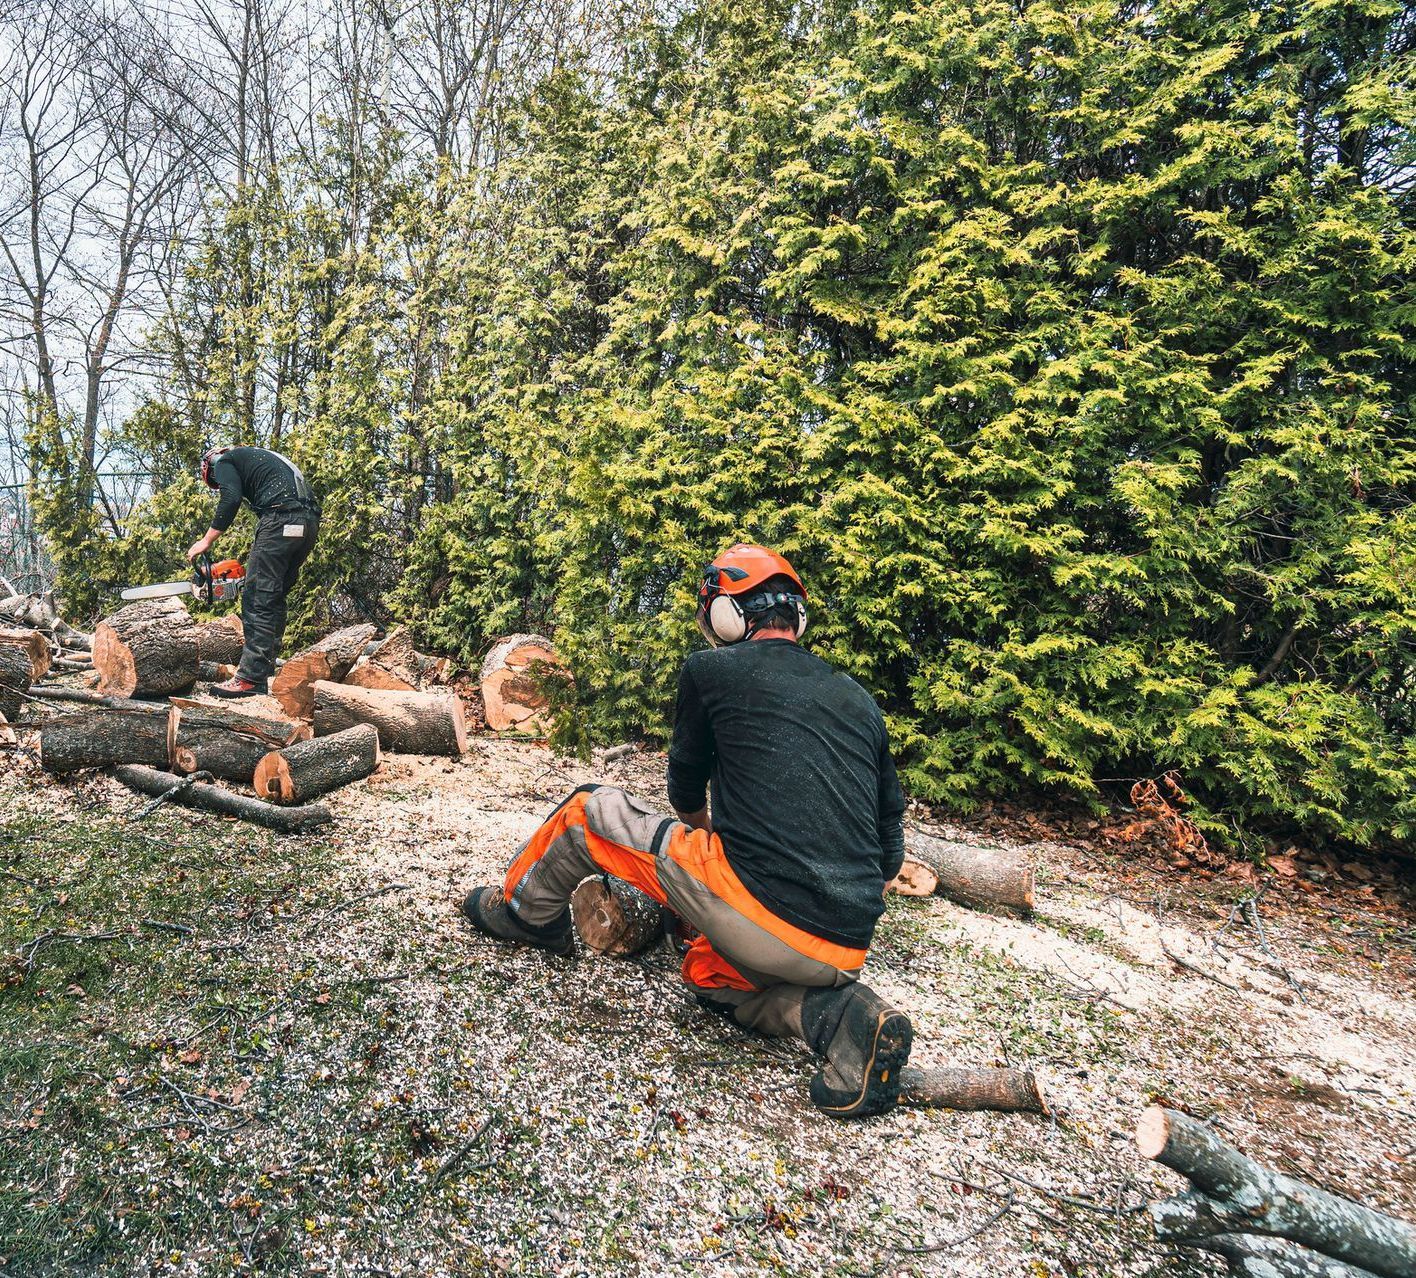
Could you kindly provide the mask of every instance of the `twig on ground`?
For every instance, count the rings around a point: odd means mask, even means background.
[[[1158,927],[1157,933],[1162,951],[1171,961],[1181,968],[1218,984],[1236,993],[1243,993],[1241,987],[1179,955],[1167,945],[1164,935],[1164,906],[1161,900],[1156,900],[1153,907]]]
[[[1006,1193],[1003,1203],[976,1226],[955,1238],[928,1245],[908,1246],[899,1246],[894,1249],[897,1253],[924,1254],[950,1250],[981,1235],[1012,1210],[1015,1196],[1011,1190]]]
[[[443,1178],[463,1161],[466,1157],[488,1134],[496,1116],[488,1116],[473,1134],[461,1143],[444,1159],[428,1182],[428,1189],[435,1187]]]
[[[1147,1207],[1145,1203],[1129,1206],[1120,1206],[1118,1197],[1118,1205],[1108,1206],[1096,1201],[1094,1197],[1083,1197],[1050,1189],[1035,1183],[1009,1170],[986,1163],[981,1165],[993,1172],[1051,1199],[1072,1207],[1115,1217],[1137,1214],[1145,1211]]]
[[[21,948],[21,956],[24,963],[24,978],[33,972],[38,952],[45,945],[58,942],[106,941],[120,938],[125,933],[119,932],[81,933],[62,931],[50,931],[41,934]]]
[[[309,935],[323,922],[330,917],[361,902],[384,894],[409,890],[409,885],[401,883],[394,883],[359,894],[331,906],[317,915],[298,935],[302,938]]]
[[[185,936],[190,936],[194,934],[194,929],[186,925],[167,922],[151,918],[144,918],[141,922],[141,926]]]

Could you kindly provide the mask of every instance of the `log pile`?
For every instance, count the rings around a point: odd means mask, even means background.
[[[270,692],[280,704],[284,712],[292,718],[309,720],[313,715],[314,685],[321,681],[339,682],[348,674],[376,632],[376,626],[361,624],[337,631],[288,659],[271,681]]]
[[[1149,1208],[1156,1237],[1166,1243],[1217,1252],[1228,1259],[1231,1274],[1254,1278],[1296,1278],[1301,1275],[1327,1275],[1331,1278],[1407,1278],[1416,1273],[1416,1226],[1261,1165],[1224,1141],[1205,1124],[1181,1112],[1153,1105],[1142,1114],[1135,1137],[1139,1153],[1182,1174],[1194,1188]]]
[[[43,631],[35,629],[0,627],[0,647],[21,647],[28,656],[31,668],[30,676],[31,684],[40,681],[48,674],[54,659],[54,647]]]
[[[387,637],[358,659],[343,681],[354,686],[375,689],[399,691],[425,691],[447,683],[451,670],[451,659],[432,657],[417,651],[409,628],[401,626],[391,631]]]
[[[18,718],[20,708],[24,705],[33,681],[33,666],[31,656],[27,649],[18,645],[0,644],[0,717],[12,721]]]
[[[70,625],[61,617],[52,591],[39,594],[27,594],[9,593],[8,583],[0,582],[0,626],[41,631],[57,650],[88,651],[92,644],[92,636]]]
[[[317,737],[342,732],[361,723],[375,727],[381,747],[392,752],[460,757],[467,749],[465,711],[459,698],[451,692],[433,693],[392,690],[376,690],[322,680],[312,684],[314,733]]]
[[[255,768],[253,787],[258,796],[281,805],[299,804],[368,776],[377,768],[380,761],[379,737],[376,728],[367,724],[361,724],[331,735],[302,741],[266,754]]]

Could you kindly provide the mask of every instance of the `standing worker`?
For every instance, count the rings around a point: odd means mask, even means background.
[[[513,858],[501,884],[472,890],[462,905],[465,916],[480,931],[568,956],[574,951],[569,897],[584,878],[601,873],[621,878],[668,907],[699,932],[683,959],[682,975],[701,1006],[760,1033],[801,1037],[823,1060],[809,1087],[818,1108],[839,1119],[881,1113],[896,1104],[912,1040],[911,1021],[858,979],[883,905],[883,889],[902,866],[904,803],[881,713],[868,691],[797,644],[806,622],[806,590],[787,559],[761,546],[739,544],[713,560],[700,579],[697,620],[713,649],[691,655],[681,670],[667,781],[671,817],[614,786],[583,786],[564,801]]]
[[[265,693],[287,622],[287,597],[316,541],[321,509],[302,473],[291,461],[275,451],[255,447],[229,446],[210,449],[201,461],[201,479],[221,494],[209,529],[186,553],[190,562],[207,553],[232,522],[244,497],[258,517],[256,531],[248,559],[242,606],[244,646],[236,675],[211,689],[215,695],[230,698],[248,697]]]

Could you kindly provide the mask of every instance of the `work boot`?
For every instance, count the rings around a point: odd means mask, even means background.
[[[500,888],[490,886],[473,889],[462,902],[461,911],[476,929],[495,938],[512,941],[544,949],[561,957],[574,957],[574,934],[568,906],[549,924],[540,927],[525,924],[511,911]]]
[[[264,684],[258,684],[241,676],[237,675],[221,683],[215,684],[209,689],[214,696],[230,699],[243,698],[264,695],[266,690]]]
[[[807,1044],[826,1060],[811,1080],[810,1095],[814,1104],[824,1112],[840,1119],[862,1117],[886,1112],[897,1103],[900,1092],[900,1074],[908,1058],[912,1043],[912,1026],[908,1017],[890,1006],[870,988],[857,982],[843,987],[811,990],[802,1002],[802,1018]]]

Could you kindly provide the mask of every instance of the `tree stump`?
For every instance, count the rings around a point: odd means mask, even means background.
[[[1006,1068],[939,1068],[923,1069],[907,1066],[901,1070],[901,1105],[928,1108],[946,1108],[965,1111],[981,1110],[1046,1114],[1050,1112],[1041,1088],[1033,1072]]]
[[[239,664],[244,646],[244,628],[240,616],[233,613],[218,619],[196,622],[199,661],[230,665]]]
[[[520,634],[498,640],[484,660],[480,676],[480,688],[484,702],[487,727],[493,731],[516,730],[529,733],[540,733],[549,730],[548,701],[537,686],[537,675],[564,671],[549,641],[540,635]]]
[[[17,645],[0,645],[0,715],[11,721],[17,718],[31,686],[32,662],[28,649]]]
[[[48,771],[61,774],[94,767],[105,767],[121,763],[138,763],[166,767],[171,754],[172,709],[169,705],[116,699],[91,709],[59,715],[45,722],[40,730],[40,756],[42,766]]]
[[[0,628],[0,646],[11,646],[23,648],[28,654],[31,667],[31,683],[38,682],[50,671],[53,658],[52,646],[47,636],[40,630],[23,628]]]
[[[380,763],[378,730],[370,724],[361,724],[340,732],[295,744],[265,755],[255,770],[253,788],[258,796],[283,805],[300,803],[369,776]]]
[[[271,681],[270,691],[287,714],[294,718],[310,719],[313,712],[313,685],[322,680],[338,682],[346,676],[378,628],[370,624],[360,624],[337,631],[287,660]]]
[[[169,766],[179,773],[208,772],[220,779],[249,783],[266,754],[297,741],[309,739],[310,727],[297,721],[258,715],[238,709],[174,699],[171,755]]]
[[[658,903],[625,881],[609,876],[598,876],[583,881],[571,896],[571,912],[575,930],[588,949],[597,954],[612,957],[626,957],[640,952],[662,939],[664,934],[662,909]]]
[[[1034,907],[1034,870],[1026,854],[1016,850],[1000,848],[982,848],[934,837],[916,829],[906,827],[907,855],[933,872],[938,880],[937,892],[958,903],[970,906],[1003,907],[1029,914]]]
[[[365,689],[322,680],[313,685],[315,736],[328,736],[366,722],[377,729],[381,749],[394,753],[460,756],[467,748],[465,720],[462,704],[454,694]]]
[[[183,604],[175,598],[136,601],[99,623],[94,637],[93,662],[99,677],[98,688],[101,693],[120,696],[162,696],[190,689],[196,681],[199,661],[196,626]]]

